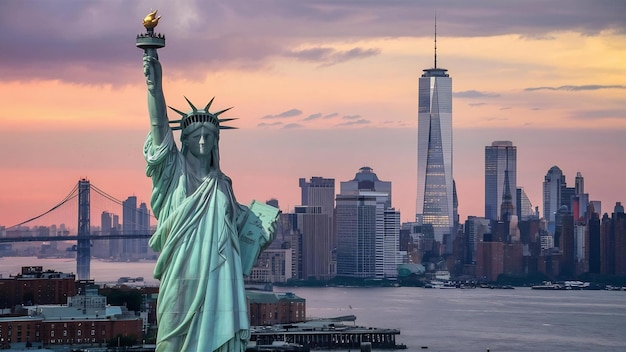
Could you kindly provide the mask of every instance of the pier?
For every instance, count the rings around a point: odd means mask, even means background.
[[[254,327],[251,332],[251,340],[256,342],[257,345],[271,345],[275,342],[282,341],[286,343],[296,344],[305,346],[311,349],[319,348],[328,349],[349,349],[353,348],[358,350],[363,343],[370,343],[373,349],[401,349],[407,347],[401,344],[396,344],[396,336],[400,334],[400,330],[396,329],[366,327],[345,325],[335,319],[330,319],[326,320],[314,320],[296,324],[280,325],[264,327]]]

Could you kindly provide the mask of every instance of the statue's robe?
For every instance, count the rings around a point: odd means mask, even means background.
[[[174,143],[171,130],[161,145],[155,147],[149,134],[144,147],[144,153],[147,163],[147,174],[153,181],[151,205],[159,226],[149,242],[151,248],[160,253],[153,276],[160,281],[157,309],[158,332],[156,352],[175,351],[244,351],[249,337],[249,324],[239,248],[238,232],[242,216],[248,208],[237,203],[233,194],[230,178],[218,171],[203,179],[197,189],[189,196],[187,188],[188,177],[184,159]]]

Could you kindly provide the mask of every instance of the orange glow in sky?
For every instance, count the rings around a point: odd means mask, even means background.
[[[336,179],[336,194],[341,181],[351,180],[361,166],[371,166],[380,179],[393,182],[393,199],[403,221],[414,220],[416,189],[417,81],[423,70],[433,66],[433,14],[437,10],[437,65],[448,69],[453,81],[454,168],[461,218],[484,215],[484,147],[496,140],[511,140],[518,150],[518,187],[524,188],[532,203],[542,209],[542,179],[553,164],[561,167],[571,187],[577,171],[582,173],[591,200],[602,200],[602,212],[611,212],[616,201],[626,201],[626,138],[626,35],[625,6],[622,1],[589,7],[585,1],[554,1],[539,13],[515,0],[499,8],[485,1],[453,1],[436,10],[430,2],[386,2],[355,5],[350,0],[327,3],[274,2],[261,5],[237,0],[215,7],[200,1],[183,3],[141,0],[130,3],[72,1],[34,6],[18,2],[0,3],[0,30],[5,33],[0,40],[0,114],[3,127],[0,131],[0,225],[10,226],[41,213],[60,201],[81,177],[121,200],[136,194],[139,201],[149,202],[150,180],[146,177],[141,145],[149,128],[140,50],[134,47],[134,36],[142,30],[140,19],[155,6],[163,17],[156,30],[166,34],[167,46],[159,51],[164,73],[164,87],[167,104],[186,111],[185,96],[200,107],[215,95],[215,109],[234,107],[229,113],[239,130],[221,132],[222,169],[231,177],[239,202],[276,198],[285,213],[300,203],[298,179],[319,176]],[[17,20],[28,15],[44,18],[36,27]],[[121,214],[121,208],[108,211]]]

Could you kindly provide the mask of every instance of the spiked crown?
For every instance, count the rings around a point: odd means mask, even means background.
[[[212,114],[209,110],[214,99],[214,96],[203,109],[197,109],[185,96],[185,99],[190,106],[192,111],[185,113],[168,105],[168,107],[177,113],[182,116],[180,120],[170,120],[169,123],[174,125],[170,129],[175,130],[183,130],[193,123],[210,123],[219,129],[236,129],[236,127],[222,125],[220,123],[238,119],[236,118],[229,118],[219,119],[219,115],[233,108],[232,107],[213,113]]]

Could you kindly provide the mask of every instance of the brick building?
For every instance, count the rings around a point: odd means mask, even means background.
[[[259,291],[246,291],[248,303],[248,315],[251,326],[265,326],[277,324],[287,324],[291,323],[302,322],[306,320],[306,303],[305,299],[299,297],[292,293],[279,293]]]
[[[54,319],[49,320],[44,317],[20,316],[6,316],[0,318],[0,349],[25,347],[29,345],[38,346],[71,345],[106,346],[109,340],[122,336],[136,339],[140,341],[142,334],[142,321],[138,318],[124,319],[92,318],[86,317],[82,318]]]
[[[22,267],[22,273],[14,277],[4,278],[0,278],[0,309],[13,307],[19,305],[63,304],[67,302],[68,297],[76,295],[75,275],[52,271],[53,270],[43,271],[42,266],[31,266],[27,267]]]

